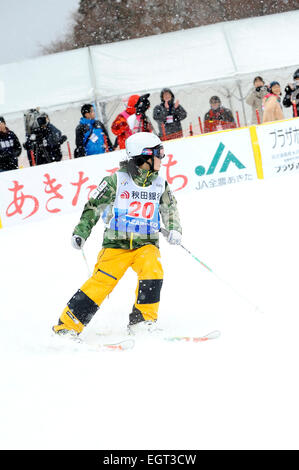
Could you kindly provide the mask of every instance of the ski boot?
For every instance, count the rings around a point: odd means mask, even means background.
[[[149,320],[145,320],[141,312],[134,306],[133,308],[133,312],[129,314],[129,323],[127,326],[128,334],[131,335],[135,335],[141,333],[150,333],[156,330],[156,320],[153,321]]]
[[[59,319],[58,324],[53,326],[52,330],[55,334],[62,335],[67,335],[73,338],[76,338],[82,331],[84,327],[84,326],[75,316],[69,309],[70,308],[66,307]]]

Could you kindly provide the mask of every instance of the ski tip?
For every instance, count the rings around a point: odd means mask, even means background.
[[[166,337],[165,340],[170,341],[180,341],[197,343],[219,338],[221,334],[220,330],[215,330],[203,336],[196,336],[198,337],[192,336],[178,336]]]
[[[128,339],[117,343],[113,343],[103,344],[103,348],[107,350],[116,351],[123,351],[131,349],[135,346],[135,341],[132,339]]]
[[[203,337],[203,338],[210,339],[216,339],[220,337],[221,336],[221,332],[219,330],[215,330],[211,332],[204,336]]]

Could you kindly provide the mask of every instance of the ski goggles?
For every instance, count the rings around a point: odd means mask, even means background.
[[[147,156],[152,156],[162,159],[165,157],[164,149],[163,145],[160,144],[152,148],[144,148],[142,152],[142,155]]]

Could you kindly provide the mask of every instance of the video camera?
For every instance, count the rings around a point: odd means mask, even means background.
[[[150,102],[148,99],[150,95],[150,93],[146,93],[148,94],[141,95],[138,100],[135,106],[136,110],[136,115],[144,115],[147,110],[150,106]]]
[[[32,126],[31,134],[42,135],[43,133],[43,131],[48,122],[48,115],[45,113],[43,113],[36,117],[36,118]]]
[[[27,139],[23,146],[28,152],[32,150],[35,152],[44,153],[44,148],[47,144],[45,138],[45,127],[48,122],[48,115],[45,113],[40,113],[38,109],[30,109],[26,115],[24,115],[25,121],[25,127]]]

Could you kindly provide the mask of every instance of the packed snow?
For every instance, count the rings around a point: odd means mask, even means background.
[[[180,247],[171,246],[161,239],[161,251],[165,277],[160,308],[159,325],[165,335],[175,334],[198,336],[217,329],[221,331],[220,339],[197,344],[167,342],[155,337],[137,338],[135,348],[126,352],[95,351],[52,335],[51,331],[67,301],[86,279],[101,246],[103,226],[99,221],[85,247],[88,269],[80,251],[71,248],[70,237],[80,213],[35,223],[28,223],[1,230],[0,312],[1,316],[1,389],[0,440],[2,449],[254,449],[299,449],[297,431],[299,417],[298,400],[298,272],[299,260],[298,239],[299,225],[298,221],[299,175],[295,175],[182,194],[176,193],[182,220],[184,246],[212,269],[212,274]],[[83,334],[85,338],[116,339],[123,336],[134,299],[137,275],[130,269],[106,300]]]

